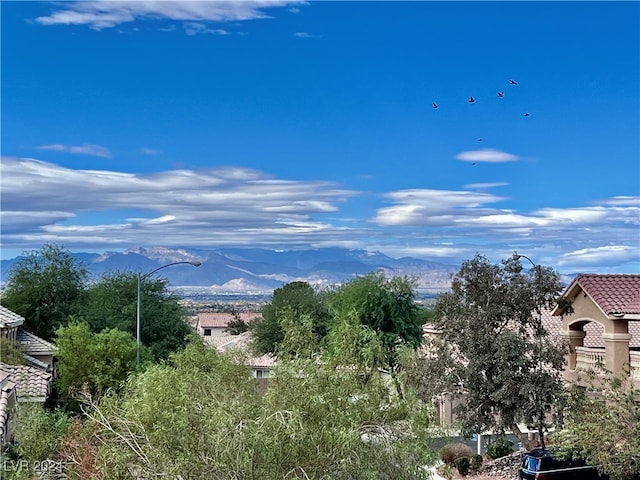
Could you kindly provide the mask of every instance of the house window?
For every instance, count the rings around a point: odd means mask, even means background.
[[[205,328],[204,331],[204,336],[211,336],[212,330],[211,328]]]
[[[258,369],[255,372],[255,378],[268,378],[269,376],[269,372],[268,370]]]

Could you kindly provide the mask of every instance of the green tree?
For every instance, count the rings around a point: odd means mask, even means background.
[[[391,395],[381,376],[363,386],[357,369],[343,369],[334,364],[314,358],[298,357],[281,362],[264,395],[258,394],[256,386],[241,358],[230,352],[222,354],[195,342],[173,356],[170,363],[152,366],[130,380],[123,395],[105,397],[99,402],[89,401],[87,412],[93,428],[84,430],[101,441],[78,443],[98,445],[95,469],[112,480],[131,478],[132,473],[141,478],[162,473],[168,477],[199,480],[203,478],[239,478],[269,480],[294,479],[428,479],[431,473],[423,466],[433,464],[434,456],[426,436],[430,412],[413,397],[400,398]],[[295,335],[297,341],[315,338],[309,321],[303,324],[308,332]],[[81,464],[72,450],[67,457],[67,465]],[[316,347],[308,346],[306,351],[317,351]]]
[[[233,320],[229,321],[228,326],[223,330],[231,335],[239,335],[249,330],[248,323],[241,319],[239,313],[235,310],[232,311]]]
[[[385,367],[393,368],[397,362],[397,348],[402,345],[407,345],[415,349],[422,343],[422,320],[415,300],[414,285],[413,281],[406,277],[394,277],[388,280],[382,273],[372,273],[355,279],[338,287],[328,294],[328,303],[337,323],[355,323],[369,328],[378,335],[385,352]]]
[[[515,255],[499,264],[493,264],[480,254],[463,264],[453,280],[451,291],[440,295],[436,302],[434,326],[440,331],[442,340],[452,346],[446,359],[444,368],[453,391],[461,392],[463,401],[457,410],[465,436],[493,429],[500,433],[521,421],[536,425],[542,442],[546,414],[558,400],[558,394],[562,391],[561,372],[564,361],[564,347],[549,339],[547,331],[541,321],[540,308],[552,308],[562,290],[559,275],[551,269],[537,266],[527,272],[523,271],[520,256]],[[432,368],[429,362],[424,368]]]
[[[612,480],[631,480],[640,476],[640,407],[638,401],[640,390],[634,386],[633,380],[628,376],[624,378],[613,378],[605,373],[605,379],[597,378],[586,387],[572,385],[567,392],[567,398],[564,410],[564,425],[554,436],[554,453],[561,457],[577,456],[584,459],[591,465],[597,465],[602,473]]]
[[[117,329],[106,329],[99,333],[95,334],[91,332],[87,323],[81,322],[75,322],[59,329],[56,343],[58,347],[57,378],[57,385],[62,396],[68,400],[78,392],[83,391],[87,392],[94,396],[100,396],[109,389],[119,390],[131,372],[136,370],[136,340],[129,334]]]
[[[280,343],[284,340],[285,334],[283,322],[291,312],[295,318],[306,314],[312,321],[314,335],[321,340],[327,333],[327,325],[330,317],[321,293],[316,290],[306,282],[296,281],[287,284],[275,290],[271,301],[262,308],[262,317],[250,322],[249,327],[253,337],[253,345],[256,352],[260,354],[273,353],[277,352]]]
[[[185,310],[180,304],[177,297],[167,290],[168,282],[162,279],[142,278],[140,287],[141,297],[141,343],[148,348],[155,362],[166,359],[170,353],[183,348],[191,331],[185,320]],[[93,333],[101,332],[104,328],[119,329],[136,337],[137,295],[138,274],[127,272],[110,272],[105,274],[87,289],[87,300],[81,312],[81,317],[87,321]]]
[[[31,332],[47,340],[52,340],[58,327],[66,324],[70,316],[77,312],[83,302],[85,284],[88,278],[88,272],[85,264],[77,260],[64,247],[53,244],[47,244],[39,250],[25,252],[23,257],[16,263],[9,273],[7,284],[1,299],[2,305],[25,318],[24,327]]]

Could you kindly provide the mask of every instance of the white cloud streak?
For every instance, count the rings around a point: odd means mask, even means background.
[[[75,146],[59,144],[51,144],[49,145],[44,145],[33,147],[39,150],[47,150],[63,152],[67,153],[94,156],[105,158],[111,158],[112,154],[108,148],[94,144],[84,144],[79,146]]]
[[[499,150],[486,148],[488,149],[473,150],[471,151],[465,151],[455,155],[455,158],[462,161],[471,162],[501,163],[516,161],[520,158],[516,155]]]
[[[61,2],[57,4],[59,8],[49,15],[36,18],[35,21],[43,25],[86,25],[95,30],[100,30],[139,20],[156,20],[161,19],[196,23],[217,22],[221,23],[256,19],[271,18],[265,10],[272,8],[305,3],[297,0],[283,1],[278,0],[178,1],[100,0],[96,1]],[[210,31],[200,31],[200,33],[214,33]]]
[[[259,246],[273,248],[344,246],[382,251],[393,256],[410,255],[456,265],[480,252],[496,262],[516,251],[527,254],[542,264],[562,266],[565,271],[615,272],[615,268],[640,271],[640,197],[615,197],[584,206],[569,208],[545,208],[526,213],[501,207],[510,199],[484,192],[460,190],[412,189],[386,193],[381,199],[391,204],[377,209],[369,220],[340,212],[351,198],[365,194],[342,188],[334,182],[283,180],[260,171],[231,166],[194,171],[185,169],[139,174],[102,170],[76,170],[30,158],[3,157],[0,163],[2,245],[13,250],[39,248],[46,242],[61,243],[69,248],[94,250],[159,245],[173,247]]]

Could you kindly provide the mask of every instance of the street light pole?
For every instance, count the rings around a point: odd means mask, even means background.
[[[542,369],[542,338],[541,334],[542,326],[542,316],[541,305],[536,300],[537,318],[538,323],[537,328],[536,335],[538,342],[538,374],[541,375]],[[543,424],[542,416],[543,414],[540,399],[540,392],[536,392],[536,399],[538,419],[538,427],[541,446],[544,448],[545,444],[543,434],[544,436],[542,422]],[[516,258],[519,259],[524,258],[530,262],[536,273],[536,284],[539,289],[541,285],[541,273],[540,266],[534,263],[528,256],[524,255],[516,254]]]
[[[173,262],[159,267],[143,275],[138,272],[137,279],[137,295],[136,318],[136,363],[139,368],[140,362],[141,336],[141,283],[143,279],[147,278],[161,269],[176,265],[185,264],[189,264],[196,267],[200,266],[202,262],[196,261],[180,261],[178,262]]]

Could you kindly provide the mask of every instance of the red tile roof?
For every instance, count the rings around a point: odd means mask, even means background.
[[[198,312],[197,326],[200,328],[222,328],[227,327],[230,321],[234,320],[234,314],[227,312]],[[248,322],[260,316],[260,313],[254,312],[241,312],[237,314],[242,321]]]
[[[577,284],[607,315],[614,314],[640,314],[640,275],[634,274],[579,274],[568,288],[566,292],[570,292]]]
[[[25,365],[11,365],[0,363],[0,370],[3,374],[8,375],[11,380],[17,384],[17,394],[19,398],[32,399],[44,402],[49,394],[52,378],[52,374],[43,370]]]

